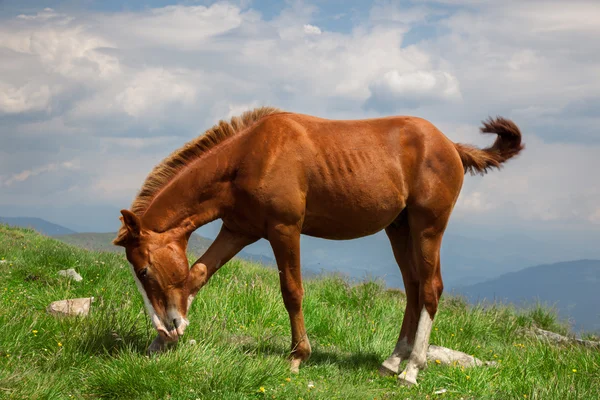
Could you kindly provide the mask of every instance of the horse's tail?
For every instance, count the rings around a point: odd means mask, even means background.
[[[500,168],[502,163],[515,156],[525,147],[521,142],[521,132],[515,123],[508,119],[498,117],[494,119],[488,118],[480,129],[481,133],[493,133],[499,135],[491,147],[480,149],[474,146],[458,143],[454,144],[460,156],[464,169],[465,173],[469,172],[472,174],[485,174],[490,168]]]

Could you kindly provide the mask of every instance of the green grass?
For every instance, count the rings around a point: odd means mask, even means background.
[[[314,354],[297,375],[290,375],[286,359],[290,338],[288,317],[281,300],[277,274],[274,270],[238,261],[231,262],[221,270],[199,294],[189,314],[191,323],[184,340],[171,350],[158,356],[146,357],[145,352],[154,335],[124,257],[116,254],[85,251],[23,229],[0,227],[0,273],[0,397],[35,399],[104,398],[159,399],[337,399],[453,398],[476,399],[597,399],[600,392],[600,351],[574,346],[555,346],[526,335],[523,331],[533,325],[565,333],[552,312],[539,307],[523,313],[504,306],[470,307],[461,298],[445,297],[442,301],[430,342],[466,352],[481,359],[499,361],[497,368],[481,367],[466,369],[431,364],[419,376],[419,387],[399,387],[394,377],[379,377],[376,369],[394,347],[405,302],[401,291],[386,290],[378,281],[354,285],[337,276],[320,277],[305,281],[305,318]],[[95,296],[90,315],[86,318],[55,318],[46,313],[45,308],[54,299]],[[78,283],[57,276],[56,271],[74,267],[85,279]],[[432,394],[442,388],[448,391],[442,395]],[[188,344],[189,339],[196,339],[197,345]]]

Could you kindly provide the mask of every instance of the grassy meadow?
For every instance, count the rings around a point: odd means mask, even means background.
[[[376,370],[394,347],[403,313],[404,301],[402,291],[386,290],[382,283],[370,282],[354,285],[337,276],[325,276],[306,280],[304,310],[313,354],[296,375],[290,375],[286,359],[290,338],[288,317],[282,303],[276,270],[240,261],[232,261],[221,270],[199,294],[189,314],[190,324],[183,340],[164,354],[147,358],[145,351],[155,334],[143,310],[143,305],[124,257],[119,254],[92,252],[73,247],[28,230],[0,226],[0,398],[33,399],[84,399],[107,398],[140,399],[519,399],[598,399],[600,391],[600,351],[574,346],[557,346],[524,334],[525,330],[533,325],[565,334],[566,328],[558,323],[552,312],[541,308],[520,312],[506,306],[470,307],[460,298],[444,297],[432,332],[431,343],[463,351],[481,359],[498,361],[498,367],[460,368],[431,364],[419,376],[417,387],[407,388],[398,385],[394,377],[380,377]],[[62,299],[95,296],[90,315],[85,318],[55,318],[44,311],[50,302]],[[57,276],[57,270],[73,268],[85,278],[81,283]],[[433,394],[441,389],[447,389],[444,394]]]

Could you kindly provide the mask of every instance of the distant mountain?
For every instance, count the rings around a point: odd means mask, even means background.
[[[66,243],[89,250],[111,252],[123,252],[122,248],[112,244],[112,240],[116,237],[116,233],[74,233],[70,234],[57,236],[55,238]],[[188,252],[196,257],[201,256],[208,248],[212,244],[212,240],[196,234],[192,234],[188,243]],[[267,256],[250,254],[242,251],[236,256],[242,259],[252,261],[266,265],[274,265],[276,261],[272,258]]]
[[[561,259],[555,246],[529,239],[521,238],[522,244],[517,246],[509,237],[499,240],[469,237],[453,234],[445,234],[441,252],[442,275],[446,289],[482,282],[508,272],[513,272],[532,265],[547,263]],[[343,241],[328,240],[306,236],[301,236],[301,257],[303,270],[308,271],[340,272],[354,279],[362,279],[372,277],[383,279],[389,287],[402,288],[403,284],[399,269],[393,257],[391,246],[385,233],[380,233],[355,240]],[[272,251],[268,242],[262,240],[244,249],[249,252],[272,256]]]
[[[59,225],[52,223],[40,218],[24,217],[0,217],[0,223],[9,224],[7,225],[33,229],[45,235],[50,236],[70,234],[76,233],[75,231]]]
[[[511,273],[477,284],[455,288],[452,292],[463,294],[470,302],[491,301],[507,302],[519,305],[536,303],[536,301],[556,307],[560,318],[568,319],[576,331],[589,331],[600,332],[600,260],[579,260],[531,267]]]

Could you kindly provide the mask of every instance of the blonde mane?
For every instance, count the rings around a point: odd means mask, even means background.
[[[139,217],[143,215],[158,192],[168,184],[183,168],[206,152],[227,139],[250,127],[264,117],[272,114],[281,113],[281,110],[273,107],[262,107],[244,112],[241,116],[232,117],[229,122],[222,120],[204,133],[186,144],[174,152],[157,165],[153,169],[147,177],[131,206],[131,211]],[[123,226],[118,235],[127,233]]]

